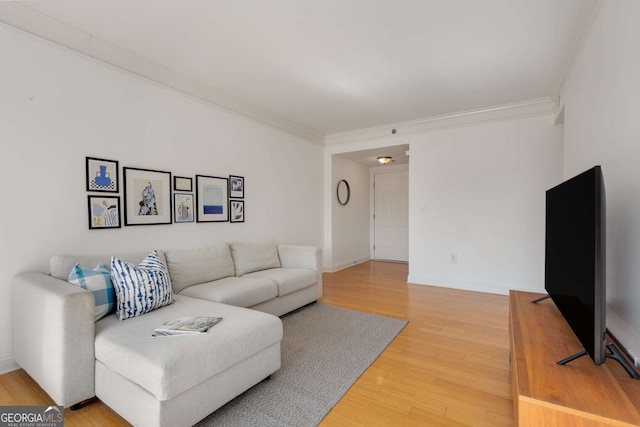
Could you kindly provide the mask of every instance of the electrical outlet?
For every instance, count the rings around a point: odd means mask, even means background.
[[[457,264],[457,254],[455,253],[451,253],[450,256],[450,263],[455,264]]]

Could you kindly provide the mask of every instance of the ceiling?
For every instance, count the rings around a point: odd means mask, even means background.
[[[38,14],[39,18],[29,20],[30,30],[46,19],[88,34],[93,41],[100,40],[195,81],[214,92],[318,135],[326,135],[545,97],[555,98],[582,36],[588,26],[587,14],[596,0],[214,0],[49,0],[14,3],[15,7]],[[51,39],[64,31],[49,31]]]

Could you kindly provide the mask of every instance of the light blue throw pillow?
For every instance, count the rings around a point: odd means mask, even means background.
[[[111,276],[117,300],[116,311],[120,320],[138,316],[163,306],[170,304],[175,301],[168,272],[165,265],[159,258],[155,250],[147,258],[137,265],[127,263],[116,257],[111,257]]]
[[[92,292],[95,299],[95,322],[103,317],[115,311],[115,303],[116,299],[110,273],[108,269],[105,265],[100,265],[93,269],[85,269],[76,264],[71,271],[68,277],[68,282]]]

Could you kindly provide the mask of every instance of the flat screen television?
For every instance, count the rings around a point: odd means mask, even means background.
[[[604,182],[601,167],[596,166],[550,189],[546,193],[545,289],[594,363],[598,365],[604,363],[606,355],[605,345],[606,319],[605,265],[606,257],[606,210]],[[581,355],[580,353],[564,361],[569,361]]]

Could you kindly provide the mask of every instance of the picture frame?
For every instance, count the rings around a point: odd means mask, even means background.
[[[186,177],[174,176],[174,191],[178,191],[189,192],[193,191],[192,182],[192,178],[190,177]]]
[[[230,221],[232,223],[241,223],[245,221],[244,200],[230,200],[229,205],[230,205],[229,209]]]
[[[118,161],[91,157],[86,157],[86,190],[93,192],[106,192],[119,193],[119,172]]]
[[[217,177],[213,176],[196,175],[196,222],[229,222],[228,201],[228,178]]]
[[[88,195],[88,224],[90,230],[97,229],[106,229],[119,228],[121,227],[120,204],[120,196],[112,196]]]
[[[172,224],[171,178],[171,172],[125,167],[124,172],[125,226],[138,225]]]
[[[244,199],[244,177],[240,176],[230,175],[229,178],[229,190],[230,198],[239,199]]]
[[[174,204],[173,202],[174,210],[173,217],[175,223],[179,223],[194,222],[194,195],[190,193],[174,193]]]

